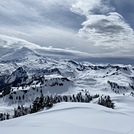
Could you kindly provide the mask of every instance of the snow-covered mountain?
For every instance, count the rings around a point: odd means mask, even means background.
[[[123,122],[127,121],[128,122],[134,120],[134,109],[133,105],[134,97],[134,68],[132,65],[110,64],[94,64],[87,62],[80,62],[73,60],[68,59],[64,59],[52,58],[44,56],[43,51],[45,52],[42,47],[22,40],[5,36],[0,36],[0,47],[2,51],[0,61],[0,113],[4,113],[8,112],[13,114],[13,109],[19,105],[23,105],[28,106],[38,97],[42,94],[45,95],[71,95],[79,93],[89,93],[92,95],[99,94],[100,96],[105,95],[110,95],[112,99],[115,104],[115,109],[108,110],[107,108],[103,108],[97,105],[97,99],[92,99],[91,106],[87,104],[78,104],[80,103],[72,104],[71,102],[67,103],[62,103],[57,105],[53,108],[48,111],[43,111],[37,114],[33,117],[32,115],[10,121],[5,121],[4,123],[0,123],[0,126],[13,126],[19,122],[24,122],[24,120],[32,120],[26,125],[30,126],[34,126],[34,118],[44,118],[48,122],[49,122],[48,118],[54,113],[57,116],[56,121],[61,114],[61,117],[66,116],[70,118],[72,113],[77,113],[74,119],[78,118],[79,114],[83,114],[80,117],[81,123],[73,122],[73,119],[69,121],[67,118],[61,121],[57,121],[59,126],[67,128],[72,126],[78,128],[78,126],[82,126],[80,133],[82,129],[86,133],[90,131],[95,134],[101,133],[117,134],[127,132],[132,129],[133,125],[121,124],[127,127],[127,128],[120,131],[121,128],[116,127],[115,132],[111,130],[115,128],[114,122],[117,122],[116,125]],[[108,120],[113,121],[112,126],[104,130],[105,126],[99,127],[101,123],[96,121],[93,125],[88,125],[89,121],[94,122],[94,118],[91,116],[95,117],[95,120],[101,120],[105,124],[109,124],[104,122]],[[56,125],[51,122],[50,125],[56,127]],[[18,126],[26,126],[23,123]],[[100,118],[105,115],[106,115],[104,119]],[[42,126],[40,121],[38,125]],[[70,124],[71,121],[74,124]],[[84,128],[88,128],[85,131]],[[66,124],[62,125],[63,122]],[[87,121],[84,123],[85,119]],[[79,113],[76,111],[79,110]],[[98,124],[97,127],[95,125]]]

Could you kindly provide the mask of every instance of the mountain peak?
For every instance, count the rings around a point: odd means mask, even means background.
[[[12,49],[16,49],[24,47],[31,48],[39,48],[41,47],[33,43],[29,42],[25,40],[14,37],[12,37],[4,35],[0,35],[0,48],[3,47],[3,48]]]
[[[31,56],[35,56],[36,55],[37,57],[37,54],[32,50],[26,47],[22,47],[22,48],[16,50],[11,53],[8,53],[4,55],[0,58],[2,62],[3,61],[9,61],[18,60],[22,60],[30,57]]]

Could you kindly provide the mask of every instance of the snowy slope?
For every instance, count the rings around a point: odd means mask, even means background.
[[[32,133],[42,133],[43,129],[46,133],[56,134],[61,133],[69,134],[67,133],[76,133],[81,134],[79,133],[90,134],[88,133],[97,134],[131,134],[129,133],[134,127],[134,119],[133,121],[134,116],[131,116],[122,112],[113,110],[97,105],[92,104],[72,103],[60,103],[55,106],[51,109],[46,111],[46,110],[39,112],[35,114],[29,115],[22,117],[2,122],[0,122],[0,127],[13,127],[11,133],[11,134],[16,133],[16,128],[20,130],[22,130],[23,133],[27,133],[27,129],[22,129],[23,127],[27,127],[31,134],[31,129],[37,128],[36,129],[36,131]],[[3,132],[7,134],[9,132],[8,129],[2,129],[2,134]]]

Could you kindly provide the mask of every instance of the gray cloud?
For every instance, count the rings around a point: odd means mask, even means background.
[[[24,39],[31,42],[36,43],[42,46],[47,47],[51,46],[54,48],[58,48],[67,50],[79,51],[87,53],[91,56],[96,57],[119,57],[123,56],[127,57],[129,56],[133,57],[134,44],[134,34],[133,30],[134,26],[134,19],[133,15],[134,11],[134,7],[133,0],[99,0],[63,0],[22,0],[24,1],[18,0],[11,1],[5,0],[0,3],[0,34],[4,34]],[[54,50],[55,55],[63,52],[55,52]],[[70,55],[67,52],[66,56]]]
[[[125,18],[124,20],[123,16],[116,12],[114,7],[110,6],[109,7],[110,1],[110,0],[106,2],[103,0],[98,0],[91,2],[92,4],[92,6],[87,6],[89,3],[85,1],[85,3],[80,2],[75,5],[72,6],[72,11],[76,12],[77,13],[85,15],[87,18],[87,20],[82,24],[83,26],[84,27],[79,30],[78,36],[90,40],[94,41],[96,46],[106,46],[110,49],[112,48],[116,48],[116,50],[114,53],[118,51],[118,49],[120,49],[133,48],[134,42],[134,32],[133,30],[127,22],[126,24]]]
[[[133,16],[134,12],[134,1],[132,0],[111,0],[111,3],[115,8],[118,13],[121,14],[130,25],[134,30],[134,24],[133,19],[134,21],[134,14]]]
[[[85,24],[86,29],[95,29],[97,33],[99,33],[103,34],[103,33],[107,34],[111,34],[116,33],[117,34],[123,31],[125,29],[123,27],[117,24],[113,24],[110,20],[104,18],[104,19],[97,20],[96,22],[90,24],[90,23],[86,25]]]
[[[84,21],[85,18],[77,14],[70,12],[69,8],[70,3],[65,0],[61,1],[62,0],[56,1],[58,0],[47,0],[45,1],[41,0],[37,0],[31,1],[33,0],[27,0],[19,1],[15,0],[10,2],[8,0],[4,0],[4,1],[0,3],[0,17],[2,18],[0,22],[2,24],[16,25],[21,26],[32,25],[41,24],[45,26],[47,25],[52,26],[52,25],[56,26],[58,25],[66,27],[76,28],[80,28],[80,24]]]

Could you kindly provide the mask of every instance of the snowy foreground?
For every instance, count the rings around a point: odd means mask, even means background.
[[[126,106],[126,109],[123,109],[123,103],[119,103],[118,105],[118,109],[111,109],[98,105],[94,104],[78,103],[60,103],[58,104],[57,104],[52,108],[48,110],[41,111],[37,113],[20,117],[15,119],[11,119],[6,121],[0,122],[0,126],[1,134],[13,134],[17,133],[22,134],[33,133],[31,134],[43,133],[58,134],[62,133],[67,134],[120,134],[134,134],[134,111],[130,106]],[[133,100],[128,100],[131,101]]]

